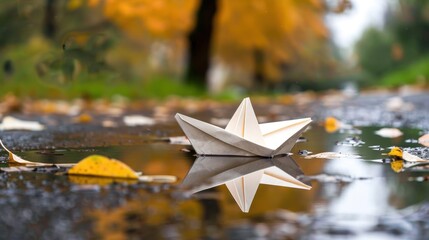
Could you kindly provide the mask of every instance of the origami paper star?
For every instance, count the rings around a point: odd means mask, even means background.
[[[296,179],[297,176],[303,174],[300,168],[290,156],[286,156],[271,158],[228,157],[226,156],[202,156],[197,158],[181,185],[191,193],[195,193],[210,188],[225,184],[242,211],[248,212],[257,190],[259,184],[264,184],[303,189],[308,190],[312,187]]]
[[[181,114],[177,113],[175,117],[182,129],[189,139],[197,154],[204,155],[224,155],[247,156],[256,156],[271,157],[276,155],[289,153],[299,137],[310,123],[312,119],[306,118],[260,124],[258,122],[249,98],[245,98],[240,105],[229,122],[225,129],[213,125]]]

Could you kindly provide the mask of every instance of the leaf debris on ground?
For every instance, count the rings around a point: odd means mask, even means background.
[[[27,121],[18,119],[11,116],[6,116],[5,118],[4,116],[2,123],[0,123],[0,130],[4,131],[7,130],[19,130],[36,131],[40,131],[46,129],[43,125],[36,121]]]
[[[361,156],[353,154],[337,152],[324,152],[320,153],[306,156],[305,158],[308,159],[314,158],[329,159],[340,159],[351,158],[356,159],[361,158]]]
[[[127,115],[129,116],[124,116],[123,120],[126,126],[140,126],[149,125],[153,125],[157,122],[152,118],[140,115]]]
[[[429,133],[426,134],[422,136],[418,139],[418,143],[419,143],[424,146],[429,147]]]
[[[387,138],[396,138],[402,136],[403,134],[399,129],[395,128],[382,128],[378,130],[374,133],[382,137]]]

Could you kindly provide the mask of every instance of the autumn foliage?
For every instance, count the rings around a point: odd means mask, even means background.
[[[277,82],[283,80],[305,78],[317,71],[328,68],[332,63],[329,57],[328,39],[329,35],[323,19],[326,9],[323,1],[315,0],[278,0],[262,1],[258,0],[238,1],[219,0],[219,9],[216,15],[214,35],[212,50],[212,62],[221,63],[228,66],[230,72],[247,73],[247,78],[252,78],[257,68],[261,71],[262,81]],[[82,6],[101,9],[105,18],[112,22],[131,39],[151,44],[151,42],[160,41],[176,49],[175,53],[179,52],[182,56],[181,60],[186,59],[186,36],[195,24],[195,14],[199,1],[193,0],[174,1],[170,0],[130,0],[126,1],[106,0],[74,0],[76,8]]]

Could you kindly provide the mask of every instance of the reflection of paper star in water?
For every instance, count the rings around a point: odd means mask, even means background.
[[[225,184],[239,206],[243,212],[248,212],[257,190],[259,184],[264,184],[303,189],[310,190],[310,186],[296,179],[297,176],[303,174],[300,168],[290,156],[267,158],[231,157],[223,156],[202,156],[197,158],[194,164],[183,181],[181,186],[190,192],[194,193],[224,184]]]
[[[248,156],[260,156],[269,157],[281,154],[289,153],[299,137],[310,123],[311,119],[307,118],[276,122],[260,124],[258,122],[249,98],[245,98],[236,111],[225,129],[180,114],[176,114],[176,119],[183,130],[189,139],[198,155],[225,155]]]

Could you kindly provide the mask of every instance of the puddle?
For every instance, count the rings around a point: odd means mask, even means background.
[[[82,181],[71,181],[64,175],[40,171],[33,173],[0,173],[0,230],[16,238],[33,238],[33,234],[55,238],[91,238],[95,236],[107,237],[111,236],[128,238],[139,237],[155,239],[196,239],[210,236],[214,239],[232,239],[251,237],[262,239],[298,238],[303,239],[343,239],[347,237],[358,239],[378,238],[387,239],[418,239],[423,236],[429,236],[429,209],[422,213],[420,209],[428,209],[429,185],[427,181],[429,169],[423,166],[415,169],[405,165],[405,171],[395,172],[390,161],[382,161],[391,146],[400,146],[425,154],[426,148],[420,148],[417,142],[408,140],[420,136],[417,129],[400,129],[405,135],[393,139],[377,136],[374,132],[380,128],[370,127],[357,128],[361,131],[327,133],[323,128],[314,124],[303,136],[306,140],[295,144],[292,157],[306,175],[300,177],[313,183],[310,191],[267,185],[259,185],[249,213],[242,213],[226,187],[222,185],[194,195],[184,194],[177,185],[140,183],[131,185],[119,182],[104,186],[81,185]],[[184,145],[173,145],[166,141],[149,141],[126,146],[39,150],[14,152],[24,158],[38,162],[61,163],[75,163],[91,154],[98,154],[121,160],[137,171],[141,171],[145,174],[159,174],[176,175],[182,182],[196,158],[182,149],[191,147]],[[306,159],[304,153],[337,152],[358,155],[362,158],[320,159]],[[38,222],[37,228],[45,230],[23,231],[29,227],[34,228],[34,222]],[[0,154],[0,160],[8,157],[3,150]],[[402,209],[408,209],[406,215]]]

